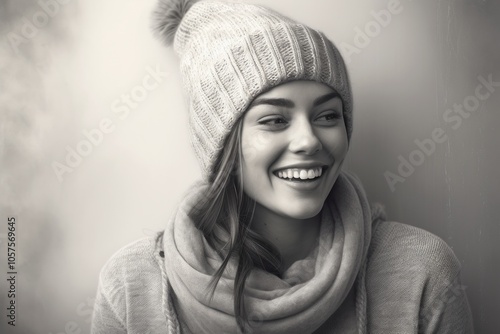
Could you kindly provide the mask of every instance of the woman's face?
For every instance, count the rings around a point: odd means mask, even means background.
[[[245,193],[259,204],[279,215],[295,219],[305,219],[313,217],[319,213],[325,200],[337,178],[348,149],[348,139],[343,117],[343,106],[339,95],[331,88],[323,84],[310,81],[294,81],[277,86],[269,91],[258,96],[251,104],[243,118],[242,139],[242,164],[243,186]]]

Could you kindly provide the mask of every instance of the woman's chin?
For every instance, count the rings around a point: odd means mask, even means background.
[[[296,220],[303,219],[301,220],[313,218],[318,215],[321,211],[323,205],[322,204],[320,205],[317,204],[313,205],[304,205],[294,206],[293,209],[288,208],[288,209],[283,211],[283,215],[291,218],[292,219],[298,219]]]

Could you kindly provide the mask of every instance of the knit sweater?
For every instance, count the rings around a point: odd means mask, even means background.
[[[471,314],[463,286],[460,279],[460,265],[453,252],[444,241],[430,233],[418,228],[395,222],[380,222],[374,229],[363,273],[365,282],[367,315],[366,324],[368,333],[454,333],[473,333]],[[113,255],[101,270],[93,316],[91,334],[140,333],[170,333],[165,307],[164,292],[168,287],[164,275],[163,260],[155,238],[149,237],[137,241],[123,248]],[[355,307],[355,296],[359,287],[355,285],[344,303],[315,333],[355,333],[355,317],[351,316]],[[181,333],[190,333],[184,324],[180,321]],[[175,294],[172,299],[175,306]]]

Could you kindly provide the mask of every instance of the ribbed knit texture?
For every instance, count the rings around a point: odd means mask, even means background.
[[[214,164],[224,146],[224,142],[236,121],[246,110],[253,99],[260,94],[282,83],[294,80],[310,80],[326,84],[338,92],[344,103],[344,119],[349,139],[352,131],[352,110],[351,91],[344,63],[336,47],[320,32],[290,19],[265,7],[241,3],[205,0],[195,3],[183,18],[175,36],[174,48],[180,57],[183,85],[189,101],[190,119],[189,123],[192,137],[192,146],[201,165],[204,177],[208,177],[213,171]]]

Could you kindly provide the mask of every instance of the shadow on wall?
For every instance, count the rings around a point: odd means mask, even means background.
[[[18,273],[15,282],[16,318],[14,327],[8,325],[4,314],[0,327],[2,333],[49,333],[66,325],[74,329],[72,323],[67,325],[68,319],[78,319],[82,328],[88,328],[91,306],[83,307],[74,301],[85,301],[81,288],[65,279],[66,270],[77,270],[78,265],[70,265],[71,261],[66,255],[65,249],[71,247],[65,238],[64,226],[68,223],[61,221],[57,211],[61,193],[59,185],[53,182],[53,174],[49,163],[59,152],[58,142],[63,142],[72,136],[73,126],[78,120],[78,109],[73,104],[67,85],[61,78],[61,73],[54,73],[54,64],[64,64],[65,53],[72,45],[72,30],[77,8],[76,1],[61,0],[45,1],[10,0],[0,2],[0,34],[2,41],[0,48],[0,128],[0,209],[2,222],[9,217],[16,217],[16,248],[15,269]],[[2,227],[0,242],[2,252],[0,267],[7,268],[3,253],[8,241],[6,231]],[[2,296],[2,308],[10,301]]]
[[[496,112],[500,106],[500,69],[497,62],[500,54],[500,45],[494,42],[500,32],[500,5],[492,2],[441,1],[423,4],[405,12],[405,27],[394,25],[396,35],[386,44],[383,35],[351,63],[351,76],[354,83],[356,100],[355,135],[349,164],[361,177],[372,200],[386,203],[389,219],[423,228],[441,237],[451,246],[462,264],[462,275],[472,310],[477,333],[496,333],[500,325],[497,315],[500,304],[500,288],[497,283],[500,276],[500,268],[491,264],[498,262],[500,227],[494,208],[500,201],[500,180],[493,171],[500,162],[500,152],[497,147],[500,114]]]

